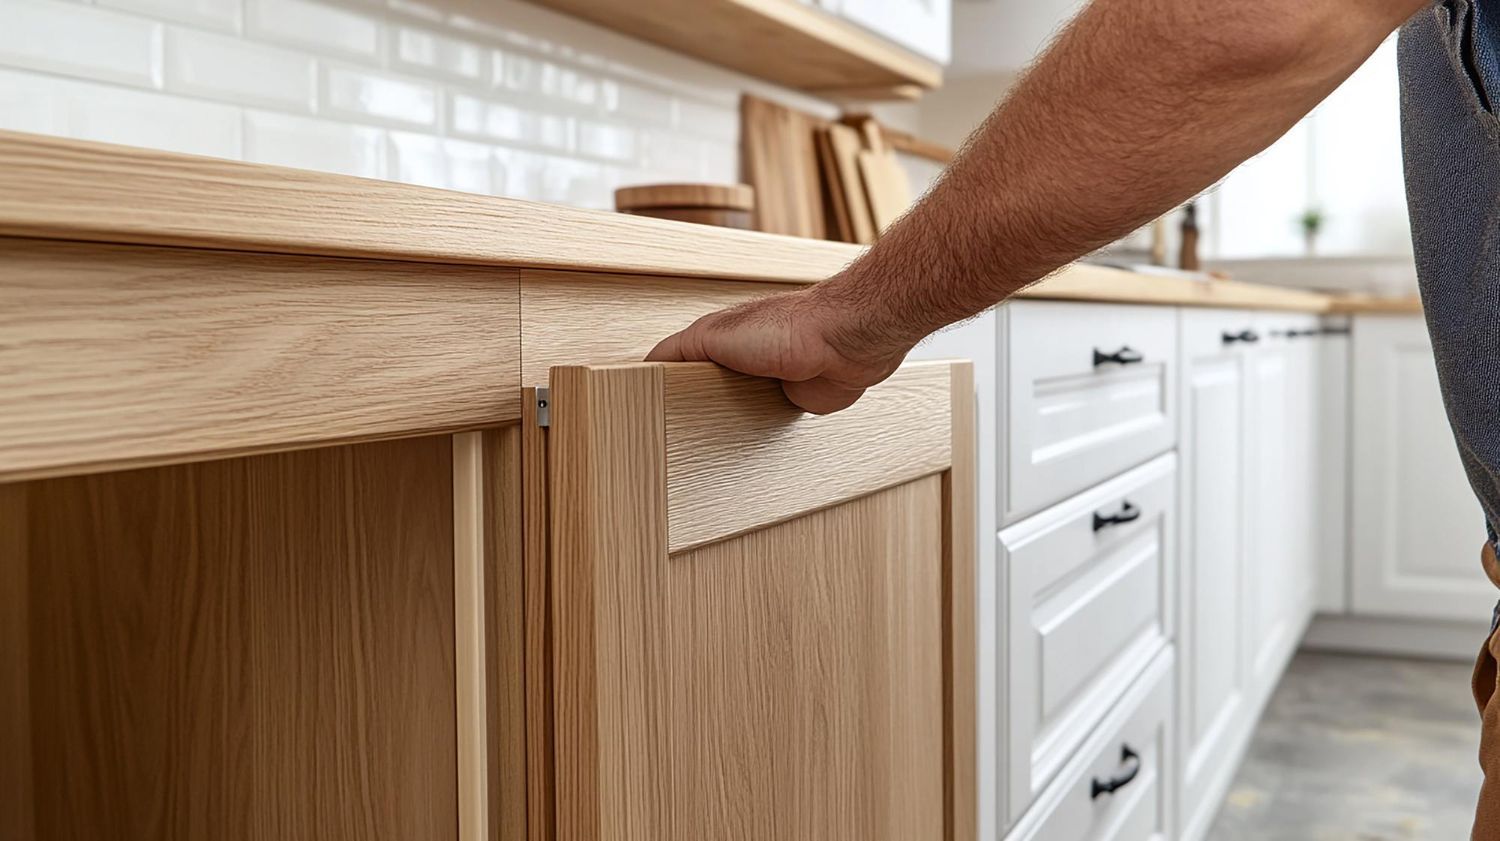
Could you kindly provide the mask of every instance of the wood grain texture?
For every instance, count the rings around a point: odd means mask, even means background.
[[[28,586],[35,820],[39,839],[72,839],[454,839],[457,831],[451,440],[448,435],[28,483],[25,563]]]
[[[616,210],[629,210],[643,208],[709,208],[753,211],[755,204],[755,191],[747,184],[684,183],[666,183],[627,186],[616,189],[614,195]]]
[[[456,697],[458,824],[458,841],[490,841],[490,743],[489,730],[491,702],[488,696],[487,661],[490,652],[486,627],[487,604],[486,505],[484,435],[476,431],[452,436],[453,573]]]
[[[1423,310],[1421,298],[1417,295],[1401,296],[1397,297],[1359,294],[1332,295],[1328,311],[1334,313],[1363,314],[1385,314],[1398,315],[1421,314]]]
[[[863,29],[796,0],[653,0],[649,2],[621,3],[608,0],[532,0],[536,2],[670,49],[790,87],[802,89],[832,88],[885,90],[909,84],[928,89],[941,85],[941,66],[895,45]]]
[[[1201,281],[1184,278],[1137,273],[1078,262],[1023,290],[1015,297],[1042,299],[1281,310],[1311,312],[1328,311],[1333,299],[1325,294],[1290,288],[1223,280]]]
[[[942,497],[940,477],[929,476],[730,540],[676,555],[664,566],[666,635],[662,652],[669,753],[670,830],[664,839],[789,838],[828,841],[904,841],[940,838],[944,828],[944,680],[942,604]]]
[[[744,376],[707,363],[666,366],[667,491],[669,552],[675,552],[762,527],[918,477],[947,470],[951,459],[949,363],[913,363],[904,366],[847,410],[827,416],[807,415],[784,398],[778,382]]]
[[[685,208],[651,207],[625,211],[631,214],[685,223],[748,230],[753,229],[753,216],[751,212],[742,210],[729,210],[714,208]]]
[[[827,236],[819,162],[816,146],[816,131],[827,122],[811,115],[744,93],[740,105],[742,178],[754,188],[756,197],[755,228],[761,231],[822,240]]]
[[[951,149],[940,144],[922,139],[909,133],[882,126],[885,142],[894,150],[926,159],[944,165],[951,163],[956,153]]]
[[[668,552],[670,452],[677,445],[672,414],[715,404],[713,381],[694,376],[703,366],[634,365],[557,368],[553,373],[549,447],[556,697],[558,839],[583,839],[817,838],[886,841],[957,836],[973,819],[948,814],[963,793],[960,751],[947,742],[973,727],[950,720],[955,695],[973,691],[972,671],[943,676],[965,645],[947,637],[971,621],[949,607],[974,593],[945,595],[943,587],[964,586],[966,574],[945,571],[964,551],[960,529],[972,529],[972,512],[945,516],[942,506],[973,498],[939,473],[899,480],[866,494],[687,551]],[[945,403],[953,383],[968,388],[967,371],[936,365],[930,396]],[[872,442],[829,436],[827,449],[848,455]],[[777,436],[753,429],[742,434],[748,450]],[[946,409],[936,423],[945,440],[953,434]],[[897,427],[907,407],[885,413]],[[918,413],[931,421],[936,410],[923,406]]]
[[[552,595],[549,530],[550,500],[547,430],[538,424],[535,388],[523,389],[521,433],[522,529],[524,564],[524,616],[527,806],[527,841],[552,841],[556,838],[554,790]]]
[[[854,242],[855,238],[848,203],[843,191],[841,173],[838,167],[838,161],[827,128],[820,128],[815,133],[815,145],[818,156],[827,220],[828,238],[844,242]]]
[[[787,291],[781,284],[765,284],[529,270],[522,272],[521,291],[522,349],[522,382],[527,385],[546,384],[551,367],[563,365],[622,363],[641,361],[658,341],[713,311],[762,296]]]
[[[898,219],[911,205],[910,187],[905,172],[896,159],[893,151],[887,150],[879,152],[864,150],[858,153],[857,161],[866,199],[876,231],[882,232]]]
[[[383,259],[758,280],[808,282],[829,276],[857,257],[861,250],[837,243],[773,237],[755,232],[698,227],[662,220],[262,165],[0,131],[0,235]]]
[[[507,270],[8,239],[0,249],[0,423],[0,480],[196,458],[499,424],[519,417],[518,276]]]
[[[944,734],[944,796],[949,817],[944,838],[948,841],[974,841],[978,838],[977,743],[977,555],[976,536],[977,498],[977,407],[975,399],[973,363],[963,362],[950,364],[951,426],[951,468],[942,475],[943,521],[944,707],[949,711]]]
[[[0,792],[7,793],[0,801],[0,838],[27,841],[35,840],[30,689],[31,642],[28,625],[31,612],[27,565],[28,523],[27,488],[21,484],[0,484]]]
[[[837,124],[826,127],[825,136],[834,171],[830,184],[837,187],[836,202],[848,213],[852,242],[868,245],[874,242],[877,230],[874,223],[858,163],[861,141],[857,130],[846,125]]]
[[[662,744],[670,727],[662,699],[661,599],[666,554],[665,445],[662,366],[643,365],[617,369],[557,368],[551,376],[552,422],[549,433],[553,566],[554,684],[557,838],[561,841],[603,841],[665,838],[666,762]]]
[[[522,433],[518,423],[483,431],[482,435],[485,620],[488,755],[487,759],[489,840],[495,841],[527,841],[532,816],[528,800],[527,663],[526,604],[522,512]]]

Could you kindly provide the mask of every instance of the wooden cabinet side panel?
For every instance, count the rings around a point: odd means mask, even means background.
[[[440,436],[31,483],[28,487],[27,565],[37,834],[48,839],[444,839],[457,833],[451,438]]]
[[[951,365],[951,466],[943,476],[944,634],[943,646],[945,655],[944,706],[949,715],[945,739],[945,794],[947,814],[947,841],[977,841],[977,702],[976,599],[977,555],[976,538],[977,412],[973,384],[973,365],[965,363]]]

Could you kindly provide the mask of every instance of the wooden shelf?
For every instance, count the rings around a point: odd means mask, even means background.
[[[798,0],[638,0],[632,3],[615,0],[530,0],[536,4],[569,14],[672,50],[789,87],[845,98],[892,99],[911,97],[914,88],[933,89],[942,83],[942,66]]]

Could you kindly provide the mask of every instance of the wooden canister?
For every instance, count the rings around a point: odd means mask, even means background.
[[[617,210],[624,213],[734,228],[751,229],[754,207],[754,190],[747,184],[696,184],[684,183],[629,186],[617,189],[615,193],[615,205]]]

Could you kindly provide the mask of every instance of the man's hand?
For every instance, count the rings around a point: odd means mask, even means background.
[[[838,305],[821,284],[811,288],[767,297],[698,318],[692,325],[660,342],[647,357],[647,361],[710,361],[742,373],[781,380],[787,399],[807,411],[818,414],[836,412],[853,404],[867,388],[885,379],[899,366],[910,347],[894,341],[855,341],[849,310]]]

